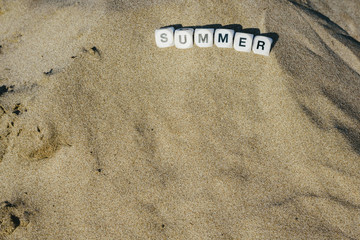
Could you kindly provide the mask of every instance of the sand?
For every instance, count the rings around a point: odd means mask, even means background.
[[[155,0],[147,1],[103,0],[0,0],[0,239],[360,239],[360,14],[360,2],[356,0],[277,0],[232,0],[185,1]],[[217,48],[179,50],[175,48],[158,49],[155,44],[154,32],[156,28],[176,24],[184,26],[222,25],[239,24],[244,29],[268,34],[277,40],[269,57]]]

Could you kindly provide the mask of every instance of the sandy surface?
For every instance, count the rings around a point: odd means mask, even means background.
[[[360,2],[356,0],[297,0],[187,1],[153,0],[149,1],[101,0],[0,0],[0,239],[360,239]],[[158,49],[155,44],[154,29],[173,24],[188,26],[215,24],[239,24],[244,28],[279,37],[269,57],[216,48],[179,50],[175,48]]]

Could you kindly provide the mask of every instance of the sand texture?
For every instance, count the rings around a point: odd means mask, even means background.
[[[176,0],[0,0],[0,239],[218,239],[360,239],[360,0]],[[195,47],[187,50],[172,48],[158,49],[155,44],[154,33],[155,28],[177,24],[184,26],[229,25],[274,37],[276,43],[269,57],[214,47],[203,49]]]

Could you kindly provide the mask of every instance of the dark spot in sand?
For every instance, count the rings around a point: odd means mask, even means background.
[[[13,111],[14,114],[19,115],[21,112],[18,110]]]
[[[20,224],[20,218],[14,215],[11,215],[11,220],[14,226],[14,228],[17,228]]]
[[[8,87],[4,85],[0,87],[0,96],[7,92],[8,92]]]
[[[0,110],[1,110],[4,112],[2,113],[6,113],[5,109],[0,105]]]
[[[16,206],[8,201],[3,202],[5,203],[5,207],[14,207]]]
[[[55,74],[53,72],[53,69],[50,69],[50,71],[46,72],[43,73],[48,76]]]
[[[99,50],[99,49],[94,46],[93,48],[92,46],[91,50],[93,51],[93,53],[98,55],[101,56],[101,54]]]
[[[17,114],[15,115],[19,115],[21,113],[19,109],[20,105],[20,103],[19,103],[17,104],[16,104],[14,108],[12,113]]]

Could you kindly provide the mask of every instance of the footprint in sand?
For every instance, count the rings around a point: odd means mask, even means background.
[[[25,210],[23,204],[13,204],[7,201],[0,203],[0,239],[2,239],[11,234],[19,227],[23,227],[28,226],[30,213],[26,211]]]
[[[6,109],[0,105],[0,163],[2,160],[6,153],[7,152],[12,151],[17,152],[21,159],[32,160],[39,160],[51,157],[59,148],[60,144],[59,135],[54,126],[50,121],[43,121],[34,117],[30,116],[23,118],[22,112],[25,111],[21,106],[21,104],[16,104],[13,109]]]
[[[48,158],[52,157],[59,148],[61,144],[59,138],[58,131],[57,133],[55,126],[51,122],[47,122],[43,123],[39,122],[36,124],[33,120],[29,123],[24,123],[20,125],[19,130],[20,134],[17,135],[15,141],[15,147],[17,151],[20,158],[28,160],[39,160]]]

